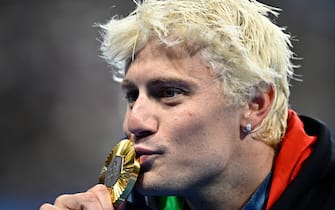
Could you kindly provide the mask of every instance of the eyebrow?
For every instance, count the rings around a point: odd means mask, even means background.
[[[179,78],[171,77],[157,77],[159,78],[154,78],[148,81],[147,84],[148,87],[153,87],[163,85],[175,85],[186,88],[190,89],[194,89],[192,87],[196,85],[191,85],[195,83],[193,82],[188,80],[184,80]],[[133,81],[126,79],[125,78],[121,84],[121,86],[123,90],[128,89],[132,89],[137,88],[136,84]]]
[[[132,81],[125,79],[121,82],[121,88],[124,89],[135,88],[136,86]]]

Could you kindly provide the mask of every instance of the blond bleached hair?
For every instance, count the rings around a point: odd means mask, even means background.
[[[103,38],[101,47],[102,55],[112,67],[115,80],[121,81],[125,73],[127,66],[138,52],[144,47],[149,40],[156,39],[167,46],[183,45],[189,48],[199,49],[202,55],[211,65],[214,71],[218,73],[222,82],[224,94],[230,98],[232,103],[242,105],[248,103],[261,91],[267,91],[270,87],[274,88],[275,96],[271,109],[259,128],[260,132],[257,138],[274,147],[280,142],[286,130],[289,92],[289,79],[294,77],[293,70],[294,66],[291,61],[294,55],[291,49],[290,35],[286,33],[284,28],[279,27],[271,22],[270,18],[278,16],[280,9],[275,8],[258,2],[254,0],[146,0],[139,2],[135,1],[137,8],[125,18],[114,17],[105,24],[101,25]]]

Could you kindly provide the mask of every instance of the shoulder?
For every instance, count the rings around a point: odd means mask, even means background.
[[[307,135],[316,136],[317,140],[313,146],[313,151],[303,164],[303,167],[297,176],[289,185],[285,191],[275,204],[273,209],[317,209],[321,210],[335,209],[335,143],[331,136],[330,130],[328,128],[324,123],[316,119],[304,116],[299,116],[303,124],[304,129]]]

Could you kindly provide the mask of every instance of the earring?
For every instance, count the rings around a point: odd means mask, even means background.
[[[246,134],[250,134],[252,130],[252,128],[251,123],[247,123],[244,130]]]

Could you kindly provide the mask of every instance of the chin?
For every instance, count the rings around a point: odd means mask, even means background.
[[[147,182],[140,177],[137,181],[137,182],[135,186],[136,191],[137,191],[141,194],[147,196],[162,196],[167,195],[167,189],[163,189],[165,188],[160,185],[163,183],[157,184],[156,184],[151,181],[152,182]],[[146,180],[151,180],[149,179],[148,179]]]

